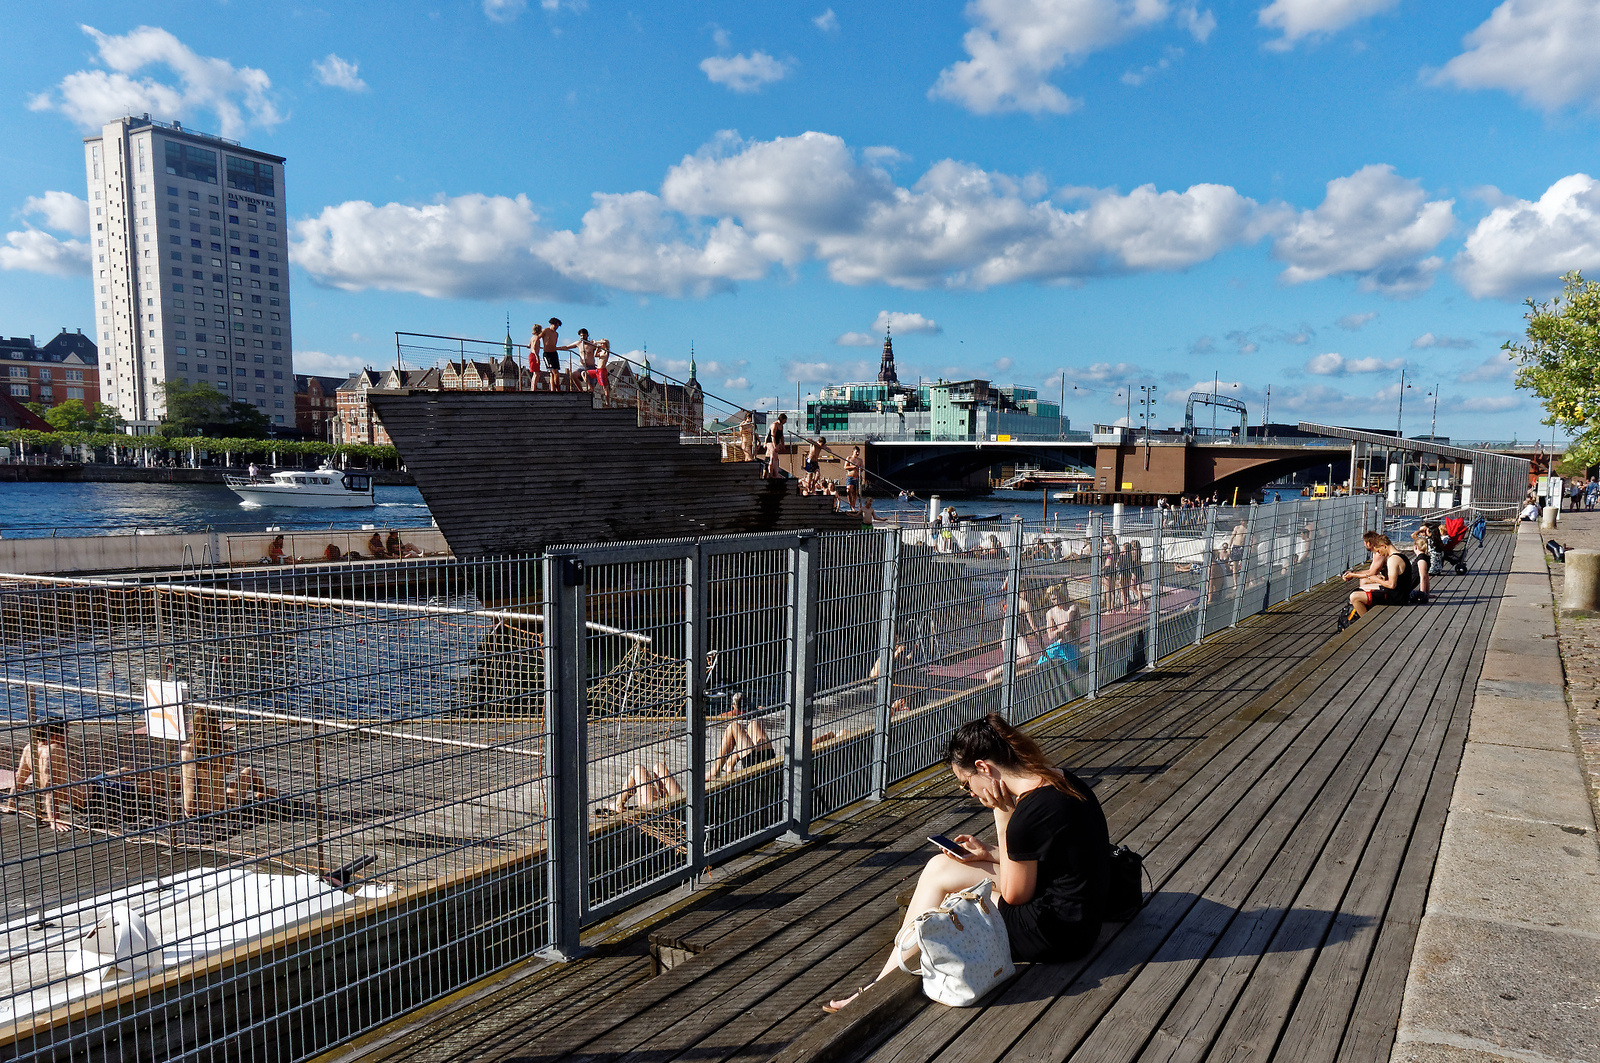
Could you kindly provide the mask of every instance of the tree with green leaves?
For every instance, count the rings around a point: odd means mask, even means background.
[[[251,403],[231,400],[207,382],[190,383],[180,380],[169,380],[162,384],[167,412],[159,433],[167,437],[222,436],[258,439],[264,437],[269,423],[267,416]]]
[[[1518,362],[1516,385],[1538,396],[1547,412],[1544,424],[1559,425],[1574,437],[1565,454],[1564,469],[1579,470],[1600,463],[1600,282],[1586,281],[1578,270],[1563,275],[1564,291],[1543,304],[1527,299],[1526,334],[1522,342],[1508,341],[1501,347]]]
[[[115,407],[96,402],[89,408],[80,400],[69,399],[51,408],[42,416],[57,431],[89,433],[104,433],[116,431],[122,421]]]

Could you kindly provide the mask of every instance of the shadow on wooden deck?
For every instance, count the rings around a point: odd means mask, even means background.
[[[826,1018],[818,1006],[875,974],[897,922],[894,896],[912,881],[926,858],[928,832],[993,834],[991,815],[959,795],[946,772],[930,771],[897,788],[887,800],[820,827],[816,843],[724,871],[712,891],[661,904],[658,915],[603,938],[590,956],[565,966],[520,969],[336,1052],[340,1058],[693,1061],[767,1058],[980,1063],[1003,1058],[1054,1060],[1388,1059],[1398,1021],[1401,996],[1509,555],[1509,536],[1492,536],[1467,575],[1441,575],[1429,606],[1379,609],[1341,635],[1333,627],[1345,587],[1325,586],[1162,662],[1157,671],[1060,710],[1030,728],[1055,755],[1095,785],[1116,838],[1145,853],[1157,891],[1131,924],[1107,926],[1093,954],[1076,963],[1024,965],[1017,978],[982,1007],[950,1010],[908,993],[876,1012],[861,1004]],[[676,964],[653,977],[649,950]]]

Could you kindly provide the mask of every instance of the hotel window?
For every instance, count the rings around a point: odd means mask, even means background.
[[[176,370],[185,372],[188,371],[188,367],[187,363],[183,362],[176,362]]]
[[[40,387],[39,396],[41,400],[49,400],[53,398],[53,388],[47,385]]]
[[[82,370],[67,369],[66,372],[66,379],[69,381],[82,381],[84,378]]]
[[[68,400],[73,399],[82,400],[85,396],[85,389],[69,387],[66,390]]]
[[[10,387],[10,396],[15,397],[29,398],[30,394],[30,387],[26,384],[12,384]]]
[[[26,378],[28,374],[26,366],[11,366],[9,369],[9,376],[16,378]]]

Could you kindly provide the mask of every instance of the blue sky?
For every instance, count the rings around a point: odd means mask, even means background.
[[[11,48],[0,122],[13,161],[0,176],[0,332],[29,335],[91,325],[79,136],[103,117],[146,112],[287,156],[297,370],[331,372],[392,362],[395,330],[492,338],[553,315],[680,371],[693,345],[708,391],[751,406],[875,372],[883,323],[893,321],[902,376],[979,376],[1061,392],[1076,426],[1124,416],[1123,388],[1158,385],[1160,423],[1180,421],[1184,395],[1215,375],[1259,417],[1270,385],[1272,417],[1394,427],[1401,369],[1407,370],[1405,432],[1426,433],[1437,388],[1438,430],[1459,440],[1540,436],[1540,409],[1514,389],[1499,343],[1521,333],[1524,297],[1552,294],[1563,269],[1600,270],[1600,187],[1590,176],[1600,91],[1600,0],[1423,3],[1418,0],[976,0],[972,2],[640,5],[595,0],[463,0],[429,4],[62,3],[0,15]]]

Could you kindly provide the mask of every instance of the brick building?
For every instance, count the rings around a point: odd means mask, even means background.
[[[71,399],[78,399],[90,408],[101,400],[100,391],[98,350],[95,343],[81,332],[69,333],[64,329],[41,347],[34,337],[0,338],[0,386],[18,405],[33,402],[52,407]]]
[[[434,368],[423,370],[404,370],[392,369],[380,371],[367,368],[353,375],[336,388],[336,416],[334,420],[332,442],[336,444],[390,444],[391,440],[371,406],[367,393],[371,389],[420,389],[441,390],[441,370]]]
[[[337,390],[347,378],[296,374],[294,378],[295,426],[306,440],[332,442],[332,430],[337,408]]]

